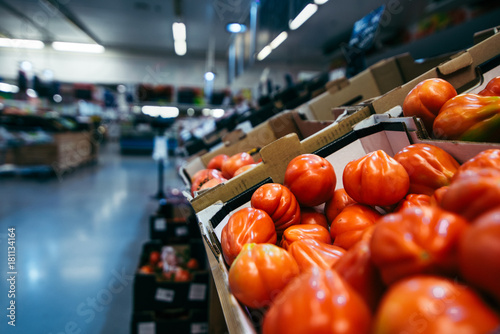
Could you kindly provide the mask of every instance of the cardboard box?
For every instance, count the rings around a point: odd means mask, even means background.
[[[176,309],[172,310],[165,310],[161,312],[134,312],[132,316],[131,325],[131,334],[150,334],[173,333],[200,334],[205,333],[209,333],[208,320],[208,314],[207,310],[193,309]]]

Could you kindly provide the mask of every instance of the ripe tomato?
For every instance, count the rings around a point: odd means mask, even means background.
[[[359,204],[352,204],[344,209],[333,221],[330,228],[330,234],[333,240],[333,244],[343,248],[348,249],[360,240],[365,229],[375,224],[375,223],[381,216],[377,211],[370,207]]]
[[[469,170],[478,169],[491,168],[495,169],[500,170],[500,149],[489,149],[483,151],[479,153],[475,156],[465,162],[459,167],[452,180],[453,181],[459,178],[464,173]]]
[[[478,95],[487,96],[500,96],[500,76],[494,78],[490,80],[484,89],[478,93]]]
[[[264,317],[263,326],[263,334],[330,333],[348,334],[353,333],[359,334],[370,333],[371,315],[366,304],[356,292],[334,270],[323,270],[315,268],[301,274],[291,282],[274,301]]]
[[[350,162],[345,166],[343,174],[343,183],[347,194],[359,203],[374,206],[389,206],[397,203],[406,196],[410,184],[408,174],[403,166],[383,151],[379,150],[370,153],[359,159]]]
[[[372,311],[375,311],[385,289],[377,267],[373,263],[371,259],[370,242],[369,240],[361,240],[352,246],[332,267],[345,281],[351,285],[365,301]]]
[[[277,234],[282,234],[285,229],[300,222],[300,207],[295,197],[287,187],[277,183],[267,183],[258,188],[251,197],[251,206],[255,208],[260,209],[268,213],[274,222]]]
[[[300,224],[315,224],[320,225],[326,228],[327,229],[329,229],[329,224],[328,224],[326,216],[322,213],[313,208],[309,207],[302,207],[300,213]]]
[[[234,260],[246,243],[267,243],[276,244],[277,238],[274,223],[269,215],[265,211],[253,208],[243,208],[232,214],[227,223],[222,230],[221,237],[221,244],[224,258],[227,264],[231,265]]]
[[[232,178],[235,172],[242,166],[247,165],[254,164],[255,162],[251,155],[245,152],[244,152],[233,155],[223,162],[221,171],[224,178],[228,179]]]
[[[302,239],[312,239],[329,244],[333,244],[328,230],[322,226],[315,224],[301,224],[297,225],[293,225],[289,227],[284,231],[280,246],[288,250],[288,246],[295,241]]]
[[[321,204],[332,198],[336,185],[336,175],[332,165],[326,159],[314,154],[303,154],[296,157],[290,161],[286,169],[284,179],[284,185],[290,189],[301,205],[313,207]]]
[[[370,248],[373,261],[379,269],[385,283],[390,284],[404,277],[417,274],[435,274],[452,275],[458,273],[458,257],[457,250],[459,237],[466,228],[468,223],[459,216],[431,206],[409,208],[402,211],[384,216],[376,224],[370,244]]]
[[[408,194],[398,205],[394,211],[396,212],[399,211],[403,210],[410,207],[415,207],[426,206],[430,205],[431,198],[429,195],[421,194]]]
[[[189,271],[178,267],[175,271],[174,281],[177,282],[186,282],[192,280],[192,276],[190,272]]]
[[[333,197],[325,203],[324,209],[327,220],[330,225],[337,215],[346,207],[352,204],[356,203],[346,192],[344,188],[340,188],[335,190]]]
[[[393,157],[400,163],[406,170],[410,178],[410,193],[431,195],[436,189],[449,184],[453,176],[460,165],[453,157],[441,148],[427,144],[414,144],[405,147]]]
[[[148,265],[144,265],[139,268],[139,273],[146,274],[152,274],[154,273],[154,269],[151,265],[147,264]]]
[[[483,213],[492,209],[500,205],[500,171],[489,168],[481,169],[469,170],[461,174],[460,178],[453,181],[444,194],[441,203],[441,207],[446,210],[456,213],[464,217],[469,221],[473,220]]]
[[[415,116],[421,119],[425,126],[429,134],[432,134],[433,124],[435,118],[438,114],[442,106],[450,99],[457,95],[455,88],[448,82],[442,79],[434,78],[422,81],[414,87],[406,97],[403,103],[403,112],[404,116]]]
[[[314,267],[318,267],[322,269],[328,269],[341,258],[345,251],[343,248],[318,241],[314,239],[301,239],[291,243],[288,247],[289,253],[293,256],[297,263],[301,272],[308,270]]]
[[[392,285],[384,296],[376,314],[372,334],[390,334],[413,333],[425,334],[446,333],[466,333],[470,334],[491,333],[500,323],[500,319],[480,298],[476,293],[467,287],[442,277],[426,276],[415,276],[403,280]]]
[[[250,169],[251,169],[257,165],[256,163],[252,163],[252,164],[245,165],[237,169],[234,173],[233,177],[234,177]]]
[[[430,198],[430,202],[429,202],[431,206],[440,206],[444,195],[448,188],[448,186],[443,186],[443,187],[436,189],[432,196]]]
[[[204,183],[198,190],[199,191],[211,188],[228,180],[224,179],[225,178],[213,178]]]
[[[244,246],[241,252],[230,267],[228,279],[230,288],[233,295],[242,303],[251,308],[260,308],[269,305],[272,301],[283,289],[291,280],[299,274],[299,269],[295,260],[287,251],[275,245],[269,244],[261,244],[249,243]]]
[[[460,272],[467,282],[489,293],[495,297],[498,303],[500,303],[500,283],[499,285],[500,271],[500,207],[487,212],[477,218],[461,237],[459,245],[459,256]]]
[[[212,158],[207,165],[207,168],[210,169],[214,169],[221,170],[223,162],[227,160],[229,157],[228,155],[224,154],[220,154],[218,155],[217,155]]]
[[[186,266],[187,268],[192,270],[196,270],[200,268],[200,266],[198,260],[195,258],[191,258],[187,261]]]
[[[158,251],[151,251],[149,255],[149,264],[154,267],[158,266],[157,265],[160,261],[161,257],[161,253]]]
[[[193,196],[195,191],[199,191],[200,189],[204,184],[212,179],[219,179],[225,182],[225,178],[223,177],[221,172],[215,169],[205,169],[195,173],[194,178],[192,182],[191,189],[191,193]]]

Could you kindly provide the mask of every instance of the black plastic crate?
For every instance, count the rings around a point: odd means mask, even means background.
[[[159,312],[145,311],[147,312],[134,312],[132,316],[131,327],[131,334],[160,334],[164,333],[175,334],[201,334],[209,332],[208,319],[208,311],[205,309],[175,309],[173,310],[166,310]]]

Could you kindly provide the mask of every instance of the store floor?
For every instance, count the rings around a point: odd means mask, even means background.
[[[67,333],[129,333],[132,308],[133,273],[137,265],[142,244],[149,238],[147,220],[149,215],[157,208],[157,203],[149,197],[156,192],[157,172],[155,163],[150,156],[121,156],[115,144],[109,144],[101,151],[98,165],[85,167],[55,178],[31,178],[21,177],[0,179],[0,269],[2,279],[0,294],[0,333],[52,334]],[[8,297],[9,285],[7,281],[7,227],[15,227],[16,266],[15,295],[15,328],[8,325]],[[165,171],[165,187],[181,187],[182,183],[177,173],[174,162],[168,162]]]

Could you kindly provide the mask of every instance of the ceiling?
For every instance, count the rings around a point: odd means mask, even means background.
[[[96,42],[110,49],[125,50],[163,55],[168,54],[173,55],[172,23],[180,19],[186,24],[188,51],[185,58],[205,58],[212,40],[216,58],[226,60],[229,46],[234,36],[225,31],[225,25],[230,22],[249,23],[249,14],[252,0],[84,0],[0,0],[0,34],[10,38],[39,39],[47,42],[59,41],[89,43]],[[348,40],[353,27],[353,23],[379,6],[385,3],[391,9],[383,28],[385,35],[389,37],[401,27],[410,23],[431,10],[447,8],[475,1],[459,0],[424,0],[420,1],[404,0],[331,0],[325,4],[320,6],[318,12],[300,28],[294,31],[289,31],[289,38],[269,56],[270,60],[292,63],[315,62],[325,62],[331,52],[338,49],[339,44]],[[287,28],[287,23],[310,1],[300,0],[260,0],[259,19],[259,26],[256,37],[256,48],[257,52],[283,30]]]

